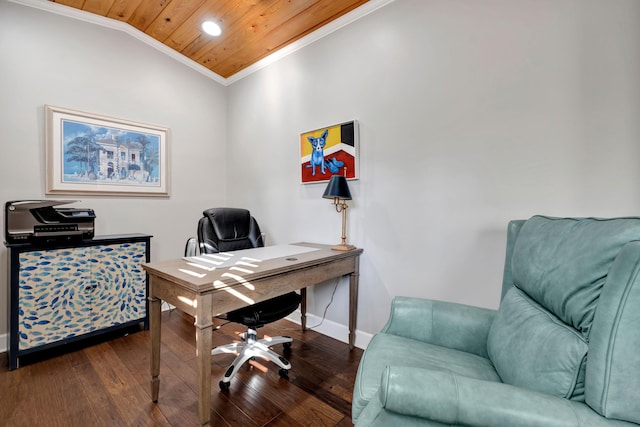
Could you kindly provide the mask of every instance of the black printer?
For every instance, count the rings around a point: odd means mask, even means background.
[[[5,238],[7,244],[42,242],[77,241],[93,239],[94,235],[95,214],[92,209],[78,208],[59,208],[55,206],[77,202],[77,200],[19,200],[6,202],[5,207]]]

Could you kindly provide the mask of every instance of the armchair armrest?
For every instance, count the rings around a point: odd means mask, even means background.
[[[386,367],[383,374],[378,397],[383,408],[388,411],[448,425],[462,425],[474,427],[501,426],[540,427],[593,426],[630,426],[635,425],[626,422],[611,420],[602,417],[585,404],[501,383],[473,379],[444,371],[395,366]]]
[[[493,321],[496,311],[489,309],[448,302],[406,297],[395,297],[392,303],[390,317],[382,332],[405,337],[441,346],[471,353],[488,358],[486,346],[489,329]]]

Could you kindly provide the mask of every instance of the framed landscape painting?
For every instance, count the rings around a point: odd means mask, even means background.
[[[87,194],[157,196],[169,196],[169,189],[168,128],[102,116],[46,105],[45,109],[46,123],[45,127],[46,139],[46,194]]]
[[[358,179],[359,158],[358,125],[356,120],[351,121],[302,133],[300,137],[300,160],[301,182],[303,184],[329,181],[332,175],[343,175],[348,179]]]

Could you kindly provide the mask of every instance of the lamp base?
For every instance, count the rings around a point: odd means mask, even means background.
[[[332,250],[341,251],[348,251],[356,249],[356,247],[352,245],[344,244],[339,244],[332,247]]]

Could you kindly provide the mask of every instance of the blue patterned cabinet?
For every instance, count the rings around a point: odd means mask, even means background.
[[[19,357],[92,336],[143,322],[148,328],[147,307],[148,286],[146,273],[140,265],[150,261],[150,235],[132,234],[129,235],[99,236],[89,241],[42,246],[22,244],[8,245],[9,279],[9,369],[17,369]]]

